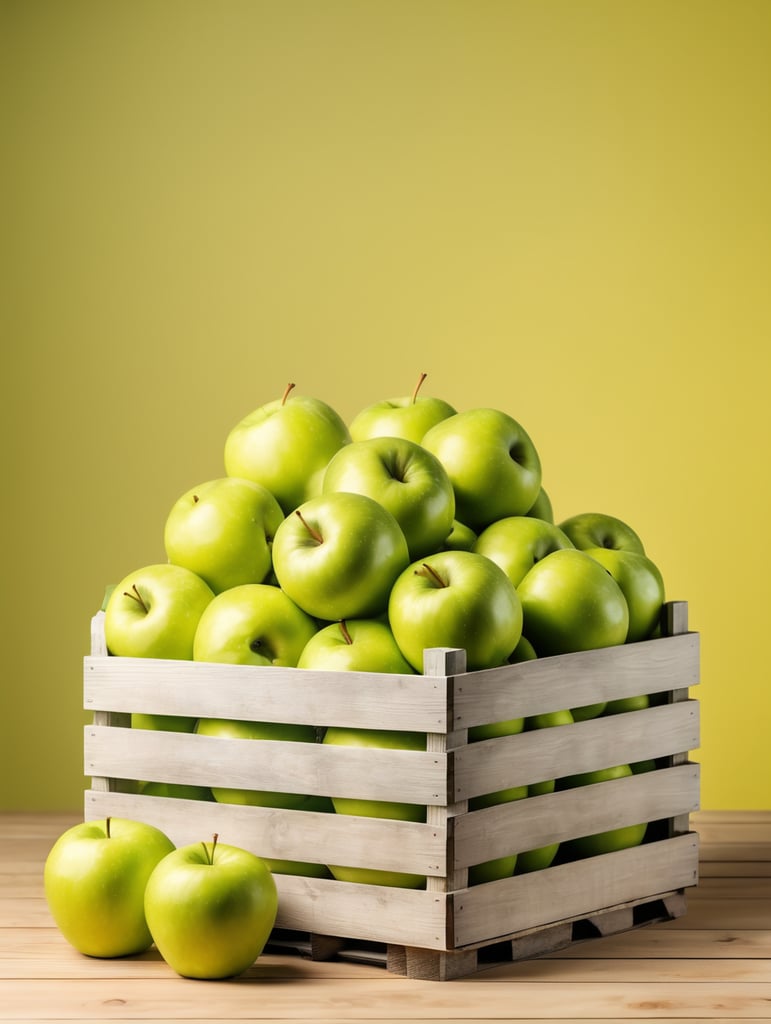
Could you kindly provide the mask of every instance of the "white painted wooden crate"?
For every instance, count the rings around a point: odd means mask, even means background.
[[[697,838],[687,819],[699,802],[699,767],[687,758],[699,744],[698,705],[687,689],[699,682],[699,636],[687,630],[687,604],[675,601],[666,605],[661,639],[466,673],[464,651],[427,651],[427,674],[420,676],[328,672],[112,657],[105,649],[102,612],[92,620],[92,654],[84,659],[84,700],[94,722],[85,728],[86,819],[120,815],[156,824],[178,845],[218,836],[269,858],[409,872],[428,876],[425,890],[402,889],[277,873],[280,902],[276,928],[387,944],[389,967],[404,971],[404,950],[427,955],[408,974],[447,978],[476,969],[476,949],[511,939],[526,954],[570,941],[564,925],[623,908],[622,921],[632,924],[631,907],[682,892],[697,881]],[[427,751],[359,749],[313,743],[242,740],[129,728],[131,712],[426,732]],[[133,781],[145,780],[426,804],[428,821],[420,823],[137,795]],[[652,822],[642,846],[468,887],[468,867],[494,858],[642,821]],[[474,726],[642,694],[660,695],[647,709],[468,744],[466,731]],[[646,759],[657,760],[658,770],[469,812],[467,800],[485,793]]]

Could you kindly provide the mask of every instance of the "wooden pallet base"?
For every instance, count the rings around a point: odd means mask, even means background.
[[[437,951],[400,945],[360,941],[333,936],[278,930],[274,932],[266,948],[268,952],[290,952],[316,960],[339,959],[382,966],[392,973],[415,979],[444,981],[468,976],[503,963],[538,957],[590,939],[621,933],[649,924],[672,920],[683,915],[687,909],[685,891],[681,889],[654,898],[604,909],[589,917],[568,920],[519,933],[473,948],[450,951]]]

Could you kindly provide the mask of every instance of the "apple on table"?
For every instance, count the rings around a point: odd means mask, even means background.
[[[278,892],[271,871],[263,860],[245,849],[219,842],[216,833],[211,843],[192,843],[171,852],[157,865],[148,879],[144,895],[144,908],[149,930],[161,956],[177,974],[189,978],[214,980],[237,976],[250,967],[261,954],[274,926],[278,908]]]
[[[56,924],[66,940],[81,953],[94,957],[111,958],[142,953],[151,946],[153,940],[146,921],[144,907],[145,887],[155,866],[174,849],[174,844],[161,830],[148,824],[123,818],[109,817],[76,824],[60,835],[47,855],[44,870],[44,890],[49,909]]]

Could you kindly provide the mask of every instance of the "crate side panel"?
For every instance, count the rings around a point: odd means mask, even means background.
[[[688,764],[592,785],[519,800],[459,815],[454,822],[454,846],[455,868],[473,865],[494,858],[530,850],[597,832],[689,813],[697,809],[699,800],[699,764]]]
[[[698,701],[688,700],[626,713],[469,744],[454,751],[455,799],[466,799],[507,788],[519,786],[696,749],[699,744]]]
[[[594,914],[616,905],[649,898],[696,884],[698,871],[698,839],[693,833],[620,851],[552,867],[542,871],[501,880],[453,894],[453,940],[456,948],[487,942],[533,928],[556,924],[560,921]]]
[[[146,822],[161,828],[177,847],[205,839],[216,832],[222,842],[242,847],[262,857],[320,864],[335,864],[441,876],[446,870],[446,832],[422,823],[346,816],[329,813],[216,803],[172,798],[86,791],[84,805],[86,820],[115,815]]]
[[[447,679],[372,673],[340,673],[281,668],[120,657],[88,657],[84,659],[84,705],[86,709],[190,716],[200,718],[224,718],[322,726],[337,725],[344,727],[443,732],[447,730]]]
[[[333,936],[404,945],[416,945],[426,949],[443,950],[447,948],[446,938],[447,894],[421,890],[411,890],[278,874],[276,878],[279,895],[278,927]]]
[[[686,688],[699,683],[699,634],[689,633],[639,643],[551,657],[457,676],[452,680],[453,729],[458,729],[595,703],[601,701]]]
[[[85,770],[87,775],[253,790],[265,790],[286,793],[400,801],[418,804],[442,804],[446,802],[447,755],[420,751],[343,747],[313,743],[225,738],[191,734],[92,726],[85,726]]]

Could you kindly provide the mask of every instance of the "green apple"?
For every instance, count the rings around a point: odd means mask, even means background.
[[[226,477],[202,483],[184,493],[173,505],[166,520],[164,531],[164,545],[169,562],[186,567],[202,578],[215,593],[243,584],[263,582],[271,570],[271,545],[273,536],[284,516],[278,501],[265,487],[253,481],[234,477]]]
[[[614,578],[624,594],[629,610],[629,625],[626,642],[630,643],[650,639],[659,624],[662,607],[665,599],[665,587],[661,571],[646,555],[625,549],[597,548],[585,549],[587,554],[596,559]]]
[[[630,712],[639,710],[643,710],[649,707],[651,702],[648,693],[635,696],[608,701],[603,712],[604,715],[611,715]]]
[[[522,605],[524,620],[523,631],[540,657],[624,644],[629,622],[629,611],[622,591],[610,574],[594,559],[583,551],[575,549],[563,549],[552,552],[536,563],[524,577],[517,589]]]
[[[527,638],[523,635],[520,639],[516,647],[508,659],[509,663],[514,664],[537,659],[537,655],[533,646]]]
[[[155,714],[131,713],[131,727],[137,729],[144,729],[152,731],[191,733],[195,731],[197,719],[192,717]]]
[[[323,740],[324,744],[362,748],[412,750],[426,750],[426,734],[416,732],[328,727]],[[394,801],[385,801],[332,796],[335,812],[341,814],[419,822],[426,822],[426,806]],[[425,884],[425,876],[412,873],[336,865],[329,865],[330,871],[337,880],[406,888],[422,888]]]
[[[526,718],[525,727],[527,731],[537,729],[557,727],[574,723],[575,719],[570,709],[562,709],[554,711],[537,714]]]
[[[473,550],[478,535],[469,527],[454,518],[450,532],[439,547],[438,550]]]
[[[477,532],[497,519],[527,513],[534,504],[541,486],[541,463],[534,444],[522,426],[505,412],[496,409],[478,408],[455,414],[430,429],[421,442],[445,467],[455,490],[457,518]]]
[[[145,913],[154,942],[164,960],[181,976],[199,979],[220,979],[240,975],[260,956],[274,926],[278,907],[278,893],[272,874],[263,860],[247,850],[217,842],[216,834],[212,843],[195,843],[182,847],[167,855],[156,867],[148,881],[145,893]]]
[[[440,551],[408,566],[393,584],[388,605],[389,621],[397,643],[410,664],[419,672],[423,672],[423,652],[426,648],[449,647],[465,649],[469,671],[503,665],[520,640],[522,629],[522,611],[516,589],[503,571],[494,562],[482,555],[465,551]]]
[[[407,674],[413,674],[413,669],[403,656],[387,623],[381,620],[361,619],[357,620],[345,620],[327,625],[312,636],[306,644],[297,663],[298,668],[331,671],[356,671]]]
[[[214,597],[213,591],[201,578],[187,568],[161,562],[138,569],[127,575],[112,591],[105,611],[104,630],[107,647],[111,655],[179,660],[188,660],[192,658],[194,636],[203,612]]]
[[[316,728],[310,725],[203,718],[199,720],[196,731],[199,735],[229,739],[250,740],[267,740],[287,742],[316,742]],[[275,807],[294,809],[318,809],[316,799],[306,795],[272,791],[252,790],[213,786],[211,791],[218,802],[241,805]]]
[[[376,617],[386,610],[390,591],[395,579],[409,563],[407,542],[397,520],[382,505],[366,495],[343,492],[331,492],[309,500],[283,521],[276,533],[273,546],[274,571],[280,586],[299,607],[316,618],[327,621]]]
[[[356,442],[372,438],[386,436],[404,438],[419,444],[427,431],[437,423],[455,414],[456,410],[444,400],[434,397],[419,396],[419,391],[427,375],[422,372],[412,395],[388,399],[373,404],[361,410],[350,423],[350,432],[352,440]]]
[[[527,515],[506,517],[493,522],[479,534],[473,550],[490,558],[505,572],[516,588],[534,564],[553,551],[574,548],[573,544],[563,532],[552,523]]]
[[[577,707],[570,709],[575,722],[591,720],[598,717],[604,713],[608,702],[603,701]]]
[[[150,947],[153,941],[145,918],[144,907],[145,886],[156,865],[174,849],[174,844],[162,831],[148,824],[121,818],[108,818],[76,824],[59,836],[47,856],[44,869],[45,896],[54,921],[67,941],[80,952],[89,956],[110,958],[141,953]]]
[[[550,523],[554,523],[554,514],[551,499],[547,493],[541,485],[536,500],[526,514],[531,517],[538,518]]]
[[[570,841],[564,844],[566,854],[572,858],[582,858],[619,850],[639,845],[643,841],[647,828],[647,823],[641,823],[584,836]],[[563,790],[600,783],[606,781],[630,776],[634,773],[629,765],[619,765],[608,768],[597,770],[563,778],[557,781],[557,788]]]
[[[286,515],[310,498],[320,493],[323,475],[330,458],[351,439],[347,427],[336,411],[319,399],[290,394],[295,384],[289,384],[283,397],[260,406],[235,425],[226,438],[224,453],[226,475],[253,480],[267,488],[278,501]]]
[[[288,667],[295,667],[305,645],[318,629],[316,621],[296,605],[287,594],[277,587],[266,584],[245,584],[225,591],[215,596],[201,617],[194,640],[193,659],[197,661]]]
[[[613,516],[603,513],[579,513],[562,521],[559,526],[570,539],[576,548],[584,550],[588,548],[603,548],[634,551],[645,554],[642,541],[639,536],[628,524]]]
[[[186,784],[176,784],[153,781],[148,781],[141,784],[139,791],[141,795],[167,797],[212,802],[214,798],[210,788],[206,787]]]
[[[454,490],[446,471],[437,458],[417,443],[403,438],[377,437],[344,446],[331,460],[324,475],[323,493],[344,491],[367,495],[378,502],[392,514],[402,528],[412,560],[439,549],[452,528],[455,506]]]

